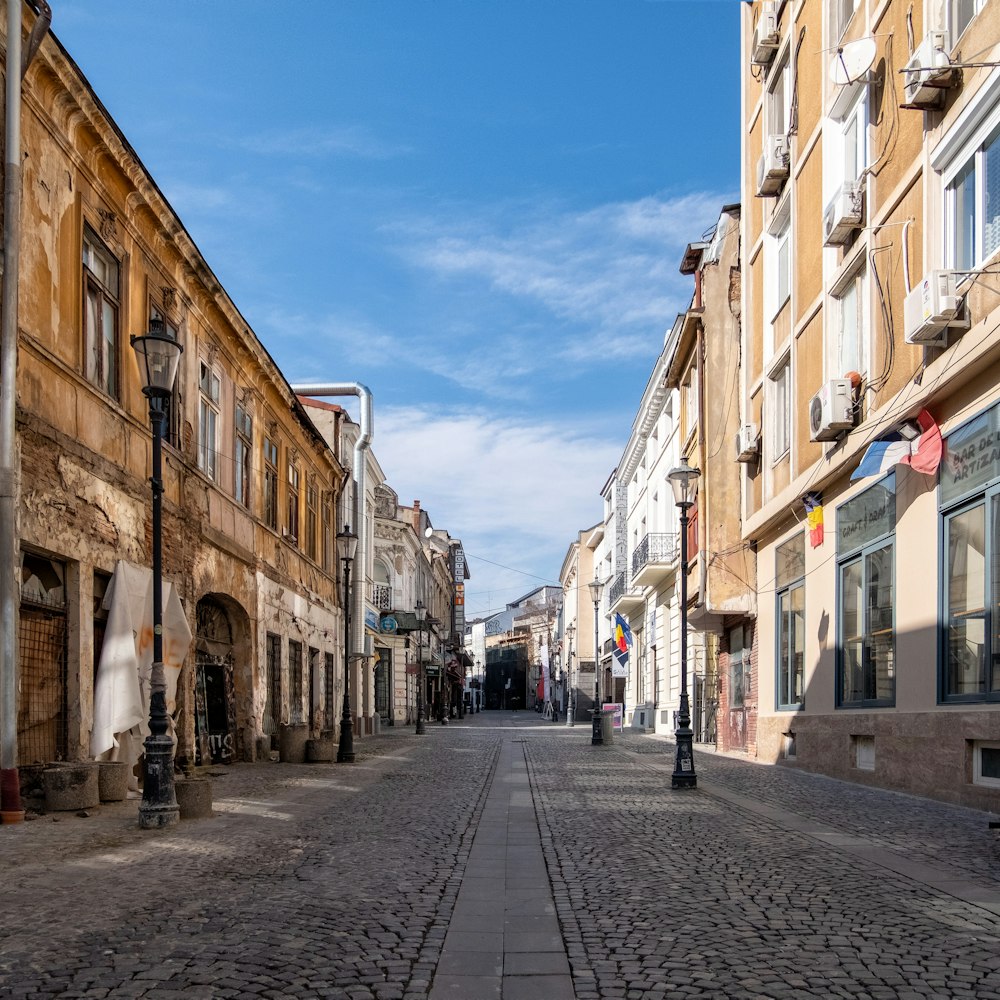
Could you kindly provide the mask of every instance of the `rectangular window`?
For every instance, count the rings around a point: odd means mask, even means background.
[[[790,297],[791,272],[789,240],[791,227],[787,225],[775,235],[776,247],[776,271],[777,309],[779,310]]]
[[[949,231],[949,255],[953,267],[960,270],[970,270],[978,267],[990,258],[1000,249],[1000,127],[993,129],[971,155],[952,174],[944,191]]]
[[[867,369],[866,306],[866,273],[862,270],[849,279],[836,296],[837,316],[837,337],[832,364],[833,374],[839,378],[850,372],[864,373]]]
[[[281,644],[280,636],[272,633],[266,633],[266,679],[265,700],[263,720],[263,734],[270,736],[277,736],[279,732],[281,697],[281,674],[280,670]]]
[[[110,397],[117,399],[119,394],[118,379],[120,276],[120,263],[90,229],[86,226],[83,241],[84,333],[84,373],[86,378]]]
[[[300,473],[298,467],[290,461],[288,465],[287,522],[287,535],[292,542],[297,544],[299,539],[299,513],[300,491]]]
[[[786,359],[771,376],[771,398],[772,416],[771,427],[772,461],[776,462],[788,453],[790,445],[790,403],[789,398],[790,376],[790,361]]]
[[[306,541],[305,550],[307,555],[312,559],[317,559],[318,519],[318,488],[315,476],[309,476],[307,481],[306,500]]]
[[[324,695],[324,705],[325,727],[330,730],[334,728],[336,720],[335,677],[335,664],[333,652],[325,652],[324,657],[325,668]]]
[[[235,410],[235,470],[234,493],[235,498],[244,508],[251,509],[253,419],[243,404],[237,403]]]
[[[858,0],[832,0],[834,37],[840,39],[843,35],[854,13]]]
[[[945,566],[947,599],[943,679],[945,700],[1000,700],[1000,615],[994,611],[1000,590],[1000,553],[996,544],[1000,527],[1000,490],[993,488],[983,499],[945,517]]]
[[[289,714],[290,722],[294,724],[303,722],[303,647],[301,642],[289,639],[288,644],[289,670]]]
[[[206,362],[200,362],[199,390],[200,388],[199,414],[198,466],[211,480],[216,481],[218,477],[218,437],[219,405],[221,393],[221,379]]]
[[[804,613],[805,597],[805,535],[801,533],[778,547],[776,551],[777,657],[778,680],[777,685],[777,708],[784,710],[793,710],[802,708],[804,693],[804,651],[805,629]]]
[[[278,444],[265,436],[263,440],[264,474],[264,485],[263,518],[266,525],[276,532],[278,525]]]
[[[730,695],[729,708],[744,708],[750,697],[751,669],[750,631],[741,625],[729,631]]]
[[[839,682],[838,707],[892,706],[895,701],[894,630],[894,543],[891,538],[895,522],[895,479],[891,476],[842,505],[837,514],[839,574],[838,659]]]
[[[975,15],[983,9],[986,0],[949,0],[949,7],[948,7],[950,36],[952,45],[955,45],[970,23]]]
[[[767,97],[767,130],[769,134],[774,134],[784,135],[788,133],[790,122],[791,79],[789,58],[786,54],[780,64],[774,67],[769,75],[769,85]]]
[[[321,564],[324,571],[331,572],[334,568],[333,510],[332,491],[324,491],[322,497],[321,515],[322,523],[321,529],[322,533],[322,541]]]

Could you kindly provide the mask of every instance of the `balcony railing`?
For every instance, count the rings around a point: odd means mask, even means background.
[[[646,565],[659,564],[668,564],[676,561],[678,549],[678,537],[676,533],[649,533],[641,541],[632,554],[632,576],[635,577]]]
[[[392,590],[390,586],[385,584],[375,583],[371,585],[372,589],[372,596],[371,598],[373,606],[379,610],[387,611],[392,610]]]
[[[613,581],[609,589],[609,606],[613,606],[624,595],[627,583],[626,578],[626,574],[622,573]]]

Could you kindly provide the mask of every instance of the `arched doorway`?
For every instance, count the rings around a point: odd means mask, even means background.
[[[237,728],[234,671],[234,639],[232,623],[228,613],[221,603],[212,597],[205,597],[197,604],[197,615],[195,689],[195,764],[200,765],[211,763],[229,763],[235,758],[237,749]]]

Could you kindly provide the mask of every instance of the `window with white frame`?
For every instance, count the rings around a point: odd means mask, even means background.
[[[791,223],[789,202],[786,198],[777,210],[768,230],[764,247],[764,307],[765,311],[764,340],[764,361],[768,361],[779,345],[775,343],[773,324],[781,310],[790,299],[791,287]]]
[[[690,370],[686,391],[686,423],[685,434],[690,435],[698,423],[698,397],[699,391],[697,366],[693,365]]]
[[[858,4],[858,0],[831,0],[831,18],[832,34],[834,38],[839,39],[843,36]]]
[[[846,280],[838,283],[833,297],[835,308],[835,337],[831,339],[831,347],[829,361],[833,377],[842,377],[851,372],[865,373],[868,366],[867,343],[867,289],[866,272],[863,267],[848,276]]]
[[[850,109],[844,119],[841,132],[843,147],[842,155],[843,179],[844,184],[859,181],[868,164],[867,121],[867,88],[862,88],[860,97]]]
[[[974,17],[984,8],[986,0],[948,0],[948,27],[953,46],[969,25]]]
[[[772,370],[769,379],[769,390],[771,409],[770,427],[771,431],[771,454],[772,462],[776,462],[788,453],[790,445],[790,358],[787,354],[782,361]]]
[[[1000,124],[996,114],[990,116],[992,128],[981,131],[945,176],[945,200],[947,255],[950,266],[960,270],[970,270],[980,266],[1000,249]]]
[[[200,361],[199,389],[200,391],[199,412],[198,467],[213,481],[217,481],[219,472],[218,453],[219,409],[221,393],[221,379],[208,363]]]
[[[766,128],[769,134],[787,135],[790,125],[791,77],[789,56],[786,52],[779,62],[775,64],[768,77]]]

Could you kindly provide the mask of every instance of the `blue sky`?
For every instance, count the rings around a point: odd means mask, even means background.
[[[715,222],[722,204],[739,199],[738,0],[334,0],[294,3],[258,0],[60,0],[51,25],[142,159],[228,292],[290,381],[361,381],[375,400],[375,452],[402,503],[420,499],[435,525],[462,539],[469,557],[468,616],[497,609],[543,582],[557,582],[561,562],[576,533],[602,519],[601,488],[620,457],[650,370],[674,316],[690,301],[691,281],[678,273],[681,251]]]

